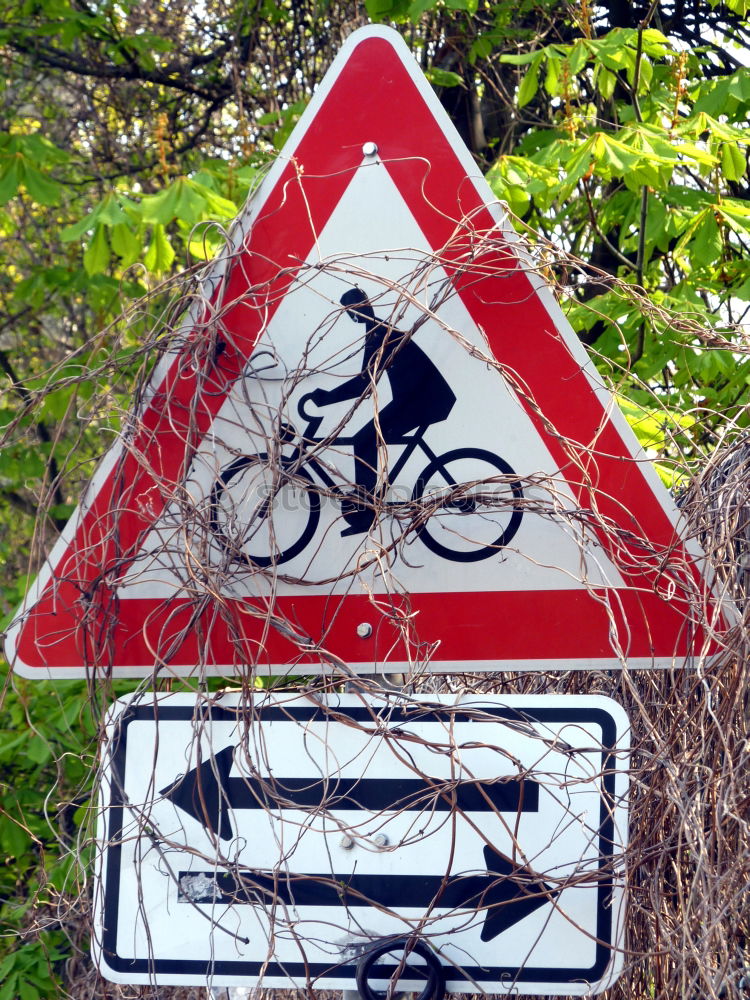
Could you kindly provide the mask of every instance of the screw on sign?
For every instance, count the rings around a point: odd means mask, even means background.
[[[116,704],[109,719],[100,812],[94,955],[102,974],[120,983],[140,983],[284,986],[347,989],[364,978],[377,993],[396,973],[402,989],[474,991],[580,995],[603,990],[620,974],[623,925],[623,854],[627,833],[627,720],[611,700],[594,696],[425,697],[292,694],[260,697],[250,706],[237,694],[226,693],[197,701],[190,695],[141,695]]]

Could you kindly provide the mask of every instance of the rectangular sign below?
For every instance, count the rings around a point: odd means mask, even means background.
[[[93,953],[100,972],[112,982],[353,989],[358,963],[383,939],[409,936],[434,964],[440,963],[450,992],[577,995],[599,992],[613,983],[622,968],[629,724],[620,706],[600,696],[383,696],[293,694],[257,697],[250,706],[236,691],[209,696],[142,694],[117,702],[110,713],[100,792]],[[405,971],[400,986],[421,989],[416,971]],[[395,969],[386,962],[377,983]]]

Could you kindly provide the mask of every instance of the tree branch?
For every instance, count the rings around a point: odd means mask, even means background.
[[[197,87],[188,80],[190,71],[195,68],[192,62],[181,66],[179,76],[176,70],[147,70],[131,58],[127,65],[119,66],[88,63],[83,60],[74,60],[68,54],[50,46],[27,43],[19,39],[13,39],[8,43],[12,49],[25,55],[35,57],[42,65],[81,76],[104,80],[126,80],[146,82],[177,90],[207,100],[224,100],[232,94],[232,82],[226,81],[221,85],[213,88]],[[215,60],[219,61],[228,50],[229,46],[224,44],[210,56],[195,57],[203,64]]]
[[[33,403],[32,395],[27,387],[16,375],[13,367],[5,351],[0,350],[0,367],[10,380],[12,389],[21,399],[28,409]],[[59,481],[59,468],[54,454],[50,453],[47,460],[47,468],[50,481],[53,485],[52,492],[55,505],[62,505],[64,500]],[[37,421],[35,426],[37,434],[41,442],[47,444],[52,443],[52,437],[49,430],[43,421]],[[60,531],[66,523],[66,519],[53,518],[54,522]],[[12,322],[29,310],[28,309],[12,317]]]

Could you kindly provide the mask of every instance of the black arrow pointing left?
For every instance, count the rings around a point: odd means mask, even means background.
[[[485,844],[484,851],[487,873],[444,877],[439,875],[327,874],[293,874],[282,871],[273,872],[248,869],[231,872],[179,872],[179,901],[200,904],[245,904],[267,906],[278,904],[301,906],[347,907],[376,905],[385,909],[401,910],[405,907],[426,908],[431,905],[441,908],[486,911],[480,939],[488,942],[540,907],[552,901],[559,893],[529,869],[516,865]]]
[[[161,795],[225,841],[234,836],[229,812],[250,809],[288,809],[293,808],[380,812],[387,810],[527,813],[539,811],[539,783],[529,779],[505,779],[474,781],[446,781],[441,779],[419,778],[289,778],[230,777],[235,748],[230,745],[160,791]]]

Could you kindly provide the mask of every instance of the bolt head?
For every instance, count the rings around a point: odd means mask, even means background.
[[[362,151],[364,155],[370,157],[375,155],[378,151],[378,147],[376,143],[371,141],[369,141],[363,144]]]
[[[365,638],[369,638],[372,634],[373,629],[371,624],[368,622],[363,622],[358,625],[356,630],[358,637],[365,639]]]

